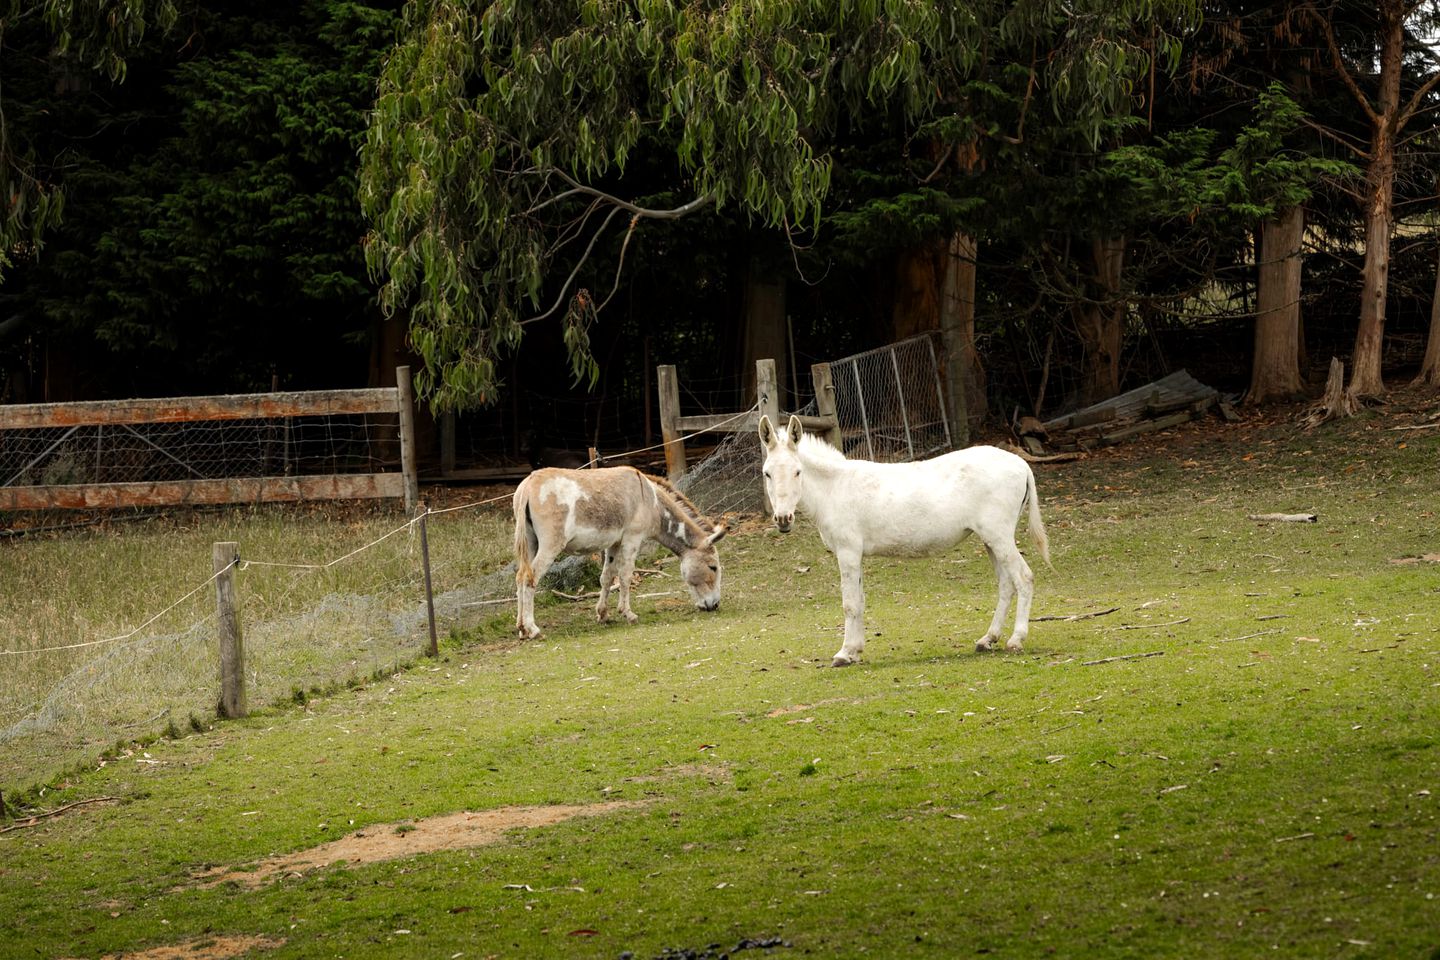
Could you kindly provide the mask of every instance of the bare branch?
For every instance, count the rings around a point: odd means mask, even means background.
[[[616,207],[612,209],[592,237],[584,253],[578,260],[564,284],[554,304],[549,310],[542,314],[520,322],[522,326],[545,319],[556,313],[565,301],[569,289],[581,268],[588,260],[599,238],[604,232],[615,215],[620,212],[620,208]]]
[[[648,219],[678,219],[706,206],[713,201],[713,194],[707,194],[672,209],[662,209],[644,208],[602,191],[579,183],[562,171],[555,169],[554,173],[571,185],[572,189],[567,194],[580,193],[599,198],[637,216]]]
[[[1367,160],[1371,159],[1369,150],[1356,145],[1334,130],[1318,123],[1308,117],[1302,117],[1301,122],[1323,136],[1331,139],[1361,158]]]
[[[1430,76],[1415,92],[1405,106],[1400,112],[1395,123],[1394,131],[1397,135],[1405,126],[1420,110],[1422,101],[1440,82],[1440,70]]]
[[[1306,11],[1310,18],[1321,30],[1324,35],[1334,68],[1344,84],[1355,98],[1370,121],[1377,125],[1381,123],[1381,119],[1349,70],[1345,63],[1330,23],[1315,10],[1313,6],[1307,6]]]
[[[594,307],[594,313],[598,314],[613,298],[618,289],[627,250],[641,217],[637,214],[632,216],[621,248],[611,292],[607,296],[604,301]]]

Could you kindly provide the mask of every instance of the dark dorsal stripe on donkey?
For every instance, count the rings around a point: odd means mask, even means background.
[[[705,518],[692,503],[667,482],[645,475],[630,466],[596,469],[540,469],[529,475],[516,489],[513,500],[517,574],[517,631],[522,637],[533,638],[541,633],[534,620],[534,596],[537,583],[560,554],[600,551],[603,556],[600,597],[595,609],[598,620],[607,620],[609,592],[618,580],[620,613],[631,623],[638,619],[630,607],[630,581],[638,549],[650,539],[681,557],[681,576],[697,608],[714,611],[720,603],[722,571],[716,544],[727,530]]]

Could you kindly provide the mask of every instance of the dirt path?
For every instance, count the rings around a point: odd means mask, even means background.
[[[499,808],[486,811],[456,813],[410,822],[371,825],[319,846],[260,861],[245,868],[219,867],[194,875],[195,883],[181,889],[210,888],[233,881],[247,888],[257,888],[280,877],[298,876],[338,863],[355,864],[379,862],[445,850],[467,849],[498,842],[512,829],[545,827],[577,817],[595,816],[643,806],[647,801],[613,801],[587,805],[559,805]]]

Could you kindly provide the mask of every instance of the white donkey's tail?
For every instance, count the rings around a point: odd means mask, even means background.
[[[1048,538],[1041,516],[1033,470],[1026,463],[1027,481],[1026,498],[1029,506],[1028,529],[1033,540],[1046,564],[1053,569],[1053,564],[1050,560]]]

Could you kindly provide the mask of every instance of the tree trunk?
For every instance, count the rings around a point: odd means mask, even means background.
[[[1121,294],[1121,279],[1125,249],[1125,238],[1120,237],[1097,237],[1092,242],[1096,293],[1093,300],[1080,304],[1076,310],[1077,325],[1084,353],[1082,361],[1081,404],[1089,405],[1116,395],[1120,392],[1120,360],[1127,306]]]
[[[1301,349],[1299,329],[1302,255],[1301,248],[1304,226],[1303,208],[1294,205],[1261,224],[1257,308],[1251,383],[1245,399],[1250,403],[1295,399],[1304,390],[1299,366]]]
[[[978,244],[974,236],[958,230],[948,241],[939,322],[945,357],[946,392],[953,445],[959,447],[969,444],[971,425],[981,423],[986,414],[985,376],[975,344],[977,262]]]
[[[925,332],[940,329],[942,308],[942,291],[946,268],[946,247],[943,241],[903,250],[899,253],[895,262],[895,282],[891,312],[892,335],[895,340],[903,339]]]
[[[1437,269],[1436,283],[1432,297],[1431,315],[1426,349],[1419,372],[1411,385],[1416,386],[1440,387],[1440,269]]]
[[[1382,375],[1383,345],[1391,236],[1393,232],[1393,191],[1395,172],[1395,144],[1398,116],[1404,33],[1403,7],[1398,2],[1380,3],[1380,76],[1378,101],[1372,121],[1370,160],[1367,170],[1367,205],[1365,215],[1365,254],[1359,324],[1356,335],[1348,394],[1353,398],[1381,395],[1385,390]]]
[[[787,356],[786,293],[784,280],[764,271],[755,257],[749,260],[745,273],[744,294],[744,333],[742,349],[743,404],[753,403],[755,394],[755,360],[772,358],[776,363],[777,391],[781,409],[788,409],[787,392]]]

